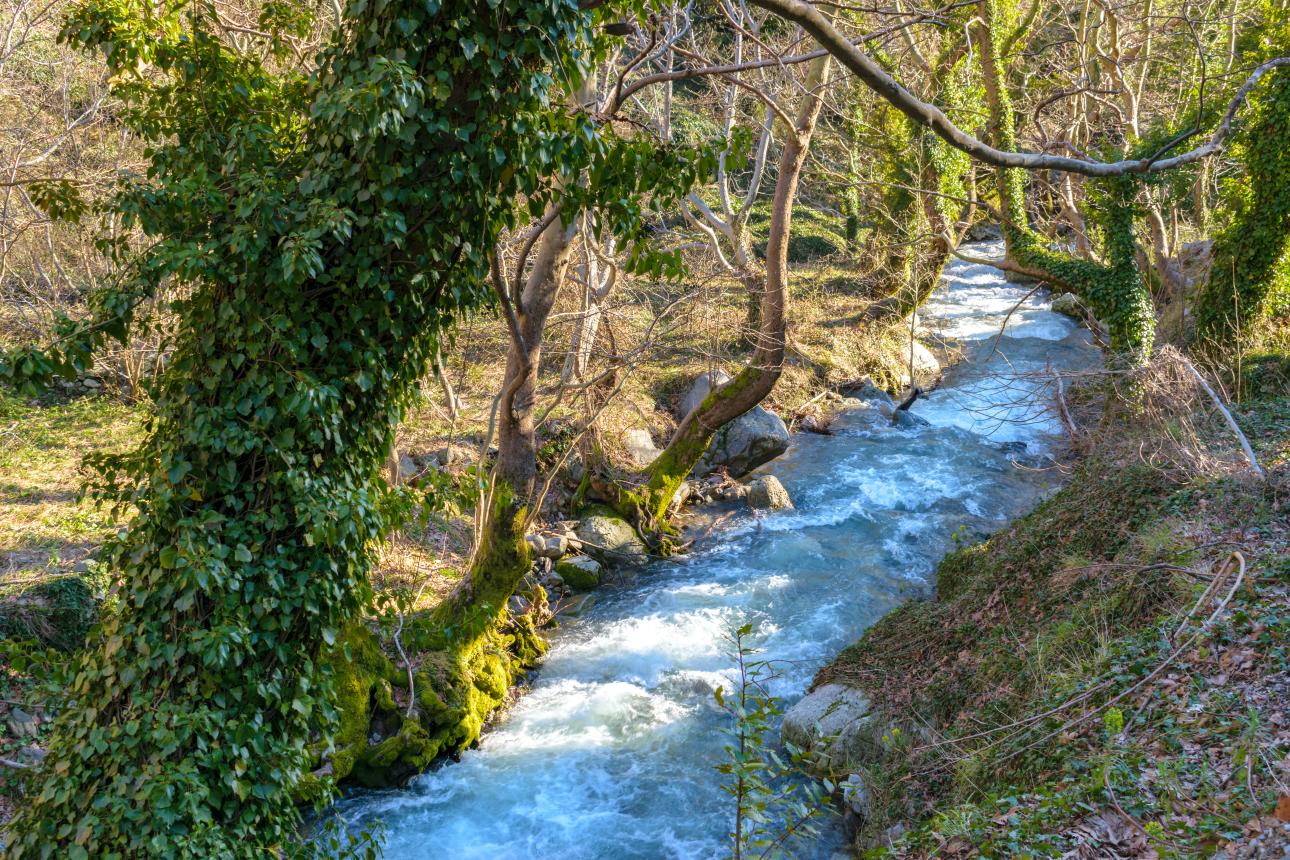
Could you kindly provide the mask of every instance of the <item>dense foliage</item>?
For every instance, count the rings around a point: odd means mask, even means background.
[[[1252,99],[1251,111],[1234,148],[1245,170],[1230,179],[1223,195],[1226,222],[1216,237],[1210,278],[1197,303],[1197,335],[1209,345],[1229,349],[1238,345],[1230,341],[1249,333],[1260,320],[1290,313],[1290,148],[1285,145],[1290,133],[1290,69],[1276,69],[1269,73],[1274,79]]]
[[[649,147],[615,138],[583,112],[554,107],[585,72],[593,45],[592,16],[570,1],[355,2],[317,74],[275,70],[274,55],[238,52],[219,39],[217,12],[204,3],[159,8],[129,0],[105,0],[80,7],[65,34],[83,48],[105,51],[132,130],[148,143],[149,171],[124,187],[112,206],[153,243],[123,284],[98,294],[92,322],[68,326],[54,350],[11,352],[2,366],[8,380],[35,388],[52,373],[82,369],[107,337],[124,338],[139,300],[172,283],[184,286],[166,371],[154,383],[146,441],[130,455],[100,459],[95,493],[137,516],[99,555],[121,578],[120,604],[78,666],[50,748],[42,782],[11,826],[8,857],[259,857],[292,843],[298,818],[291,796],[311,735],[329,732],[329,686],[318,657],[367,600],[372,546],[398,519],[400,500],[378,477],[395,425],[453,313],[485,302],[489,255],[500,232],[515,223],[517,198],[539,213],[559,194],[574,211],[595,194],[615,225],[635,224],[641,211],[637,190],[679,169]],[[297,9],[269,4],[260,26],[273,35],[308,25]],[[580,186],[560,188],[557,168],[591,177]],[[129,263],[132,251],[119,243],[106,249]],[[663,260],[637,254],[642,266],[660,267]],[[646,249],[638,234],[627,247]]]

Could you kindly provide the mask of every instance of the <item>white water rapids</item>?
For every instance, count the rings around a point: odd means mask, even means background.
[[[923,324],[960,345],[966,360],[949,371],[942,386],[912,408],[932,426],[897,430],[870,409],[854,409],[835,420],[833,436],[797,435],[788,454],[764,468],[784,481],[797,510],[742,517],[682,558],[659,562],[597,592],[595,607],[555,631],[551,652],[528,693],[476,749],[417,778],[404,790],[354,793],[334,809],[354,829],[379,820],[385,827],[385,856],[394,860],[534,858],[714,858],[726,856],[733,809],[713,766],[721,762],[726,715],[713,704],[713,685],[729,683],[728,633],[751,621],[757,646],[787,670],[774,691],[790,704],[802,695],[816,669],[907,596],[929,588],[929,576],[961,526],[974,536],[994,530],[1034,505],[1053,479],[1018,467],[1014,460],[1039,463],[1047,440],[1057,430],[1043,382],[1025,374],[1086,367],[1098,359],[1085,331],[1050,310],[1042,297],[1030,298],[1012,316],[996,352],[991,352],[1000,324],[1030,288],[1005,283],[993,269],[957,261],[947,267],[944,288],[922,309]],[[998,242],[975,245],[980,255],[1002,255]],[[826,838],[820,847],[826,857],[837,839]]]

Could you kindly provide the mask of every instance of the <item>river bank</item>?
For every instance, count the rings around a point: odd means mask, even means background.
[[[991,336],[1028,290],[1008,285],[984,267],[955,264],[947,274],[950,292],[926,311],[922,321],[965,347],[968,355],[931,397],[913,404],[909,426],[894,426],[877,406],[859,401],[834,418],[831,435],[799,434],[786,455],[768,466],[793,496],[795,509],[738,518],[687,557],[654,564],[600,588],[595,605],[557,633],[537,680],[504,721],[458,762],[414,779],[407,790],[354,794],[336,809],[355,828],[382,821],[388,857],[418,857],[427,843],[457,857],[602,856],[608,846],[625,857],[710,857],[724,851],[729,809],[715,766],[720,762],[724,714],[713,704],[713,688],[730,685],[729,633],[743,623],[752,623],[758,647],[784,669],[772,689],[788,702],[802,695],[817,667],[911,593],[925,593],[934,565],[959,537],[992,532],[1047,494],[1057,477],[1038,471],[1058,420],[1030,402],[1046,384],[1039,376],[1048,366],[1084,368],[1097,361],[1086,333],[1033,298],[1021,304],[996,352]]]

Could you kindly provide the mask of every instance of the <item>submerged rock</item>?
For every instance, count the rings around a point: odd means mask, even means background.
[[[895,410],[891,416],[892,425],[904,429],[913,429],[921,427],[930,426],[930,422],[923,418],[907,410]]]
[[[559,561],[556,566],[556,573],[567,586],[576,591],[588,591],[600,586],[602,567],[598,561],[587,556],[572,556]]]
[[[557,615],[568,617],[576,617],[582,614],[592,607],[597,602],[594,594],[585,593],[574,595],[567,600],[561,602],[557,608]]]
[[[754,509],[776,510],[793,508],[793,503],[791,497],[780,481],[774,475],[763,475],[754,479],[749,485],[747,499],[749,505]]]
[[[821,775],[834,775],[854,770],[864,763],[872,738],[875,717],[867,696],[859,689],[832,682],[816,689],[801,700],[784,715],[781,731],[782,740],[801,749],[807,754],[804,764],[814,773]]]
[[[694,469],[694,474],[701,475],[724,467],[732,477],[740,477],[783,454],[789,448],[790,434],[783,420],[772,412],[759,405],[723,427],[714,436],[707,450]],[[687,415],[705,399],[713,386],[722,384],[732,377],[718,370],[702,374],[697,378],[681,402],[680,416]]]
[[[1085,320],[1084,308],[1080,301],[1073,293],[1067,292],[1053,298],[1051,304],[1052,311],[1077,320]]]
[[[874,407],[886,406],[893,409],[896,405],[894,400],[889,394],[866,377],[854,383],[842,387],[842,393]],[[844,400],[842,406],[847,409],[849,404]]]
[[[591,509],[581,518],[576,529],[578,539],[586,551],[604,563],[612,565],[633,565],[646,563],[649,552],[630,524],[608,508],[596,507]]]

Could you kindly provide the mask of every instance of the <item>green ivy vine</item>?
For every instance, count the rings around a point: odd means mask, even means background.
[[[711,156],[620,137],[598,119],[563,107],[563,97],[606,49],[603,21],[641,12],[640,2],[583,11],[576,0],[355,0],[314,72],[294,69],[283,36],[310,26],[307,12],[288,4],[268,4],[262,26],[273,50],[251,56],[222,42],[214,5],[206,0],[157,5],[143,0],[88,0],[73,11],[62,37],[86,50],[104,53],[127,125],[147,145],[148,173],[125,181],[110,205],[148,244],[143,255],[120,239],[102,245],[131,275],[96,294],[92,319],[66,323],[58,343],[0,355],[0,378],[26,391],[88,367],[100,346],[148,324],[135,311],[164,285],[180,285],[167,367],[148,392],[154,404],[144,443],[129,455],[98,459],[92,493],[132,517],[99,556],[120,580],[117,605],[73,670],[68,697],[28,801],[10,824],[3,855],[11,858],[266,857],[294,850],[300,816],[292,800],[312,740],[329,738],[337,723],[325,653],[369,600],[372,548],[408,508],[380,478],[393,432],[453,315],[488,303],[487,264],[499,234],[560,198],[568,216],[588,205],[625,238],[633,268],[661,273],[679,264],[648,249],[646,193],[692,182]]]
[[[1205,349],[1225,351],[1264,320],[1290,314],[1290,144],[1290,70],[1279,68],[1268,73],[1271,80],[1251,97],[1247,113],[1232,150],[1243,169],[1224,184],[1220,215],[1222,226],[1215,237],[1209,279],[1198,295],[1195,308],[1196,336]],[[1290,39],[1290,30],[1282,38]]]

